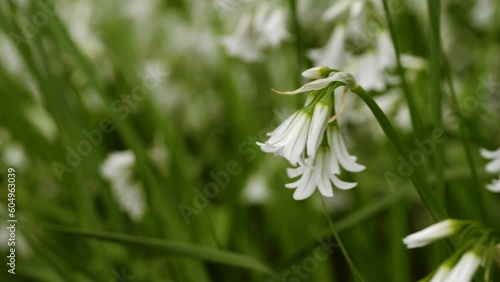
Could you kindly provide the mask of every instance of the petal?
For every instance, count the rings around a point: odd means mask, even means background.
[[[269,133],[268,132],[268,136],[271,136],[267,142],[269,143],[273,143],[281,139],[281,137],[286,131],[292,123],[293,120],[297,117],[298,113],[297,111],[296,113],[295,113],[289,117],[279,125],[276,129]]]
[[[340,180],[337,176],[332,174],[331,176],[330,174],[330,179],[336,187],[342,190],[346,190],[351,189],[357,186],[357,182],[353,182],[353,183]]]
[[[307,198],[312,195],[314,191],[317,184],[314,177],[312,177],[312,175],[298,187],[297,188],[292,197],[296,200],[302,200]]]
[[[286,184],[285,187],[293,189],[294,188],[298,188],[304,186],[303,184],[308,181],[311,175],[312,170],[310,169],[304,169],[304,171],[301,178],[294,182]]]
[[[323,155],[321,166],[321,180],[318,184],[318,188],[320,192],[323,196],[329,197],[333,197],[333,190],[330,179],[329,175],[328,166],[328,157],[327,153],[324,148],[317,153]]]
[[[279,134],[273,134],[269,140],[266,143],[270,144],[274,146],[278,146],[282,147],[290,138],[290,135],[292,135],[296,133],[298,123],[299,127],[303,121],[303,116],[299,112],[288,125],[288,126],[279,130]]]
[[[293,165],[296,165],[299,160],[301,157],[302,153],[304,150],[307,138],[307,134],[309,130],[309,126],[311,121],[311,119],[307,119],[303,125],[300,132],[299,133],[295,140],[288,146],[284,148],[284,152],[283,153],[284,157],[288,159]]]
[[[499,158],[490,162],[486,165],[485,170],[490,173],[495,173],[500,172],[500,158]]]
[[[304,168],[300,166],[299,167],[291,168],[287,168],[287,174],[289,178],[295,178],[303,174],[304,172]]]
[[[339,161],[342,166],[345,169],[352,172],[358,172],[364,170],[366,167],[355,162],[351,157],[348,152],[344,142],[339,131],[337,129],[334,135],[335,141],[333,145]]]
[[[327,123],[328,114],[330,110],[329,106],[320,102],[315,105],[310,128],[309,129],[307,144],[307,154],[312,157],[316,152],[322,140],[325,129],[326,129]]]
[[[490,159],[500,158],[500,148],[495,151],[490,151],[486,149],[482,148],[480,150],[480,154],[481,154],[483,158]]]
[[[496,179],[491,183],[486,185],[486,189],[487,189],[492,192],[496,193],[500,193],[500,180]]]

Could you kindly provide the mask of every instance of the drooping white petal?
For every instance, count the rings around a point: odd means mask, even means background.
[[[287,168],[287,174],[289,178],[295,178],[299,176],[304,173],[304,167],[300,166],[293,168]]]
[[[325,150],[321,150],[317,153],[322,153],[323,157],[322,161],[321,174],[321,182],[319,185],[319,190],[322,195],[326,197],[333,197],[333,189],[331,183],[329,170],[328,163],[328,157],[329,155]]]
[[[308,137],[307,142],[307,155],[311,156],[315,155],[316,151],[318,148],[323,138],[324,133],[327,125],[328,116],[330,111],[331,106],[324,104],[320,100],[314,108],[311,125],[309,129]]]
[[[294,144],[284,148],[285,151],[284,151],[283,155],[289,160],[291,164],[295,165],[300,159],[302,155],[302,153],[306,144],[306,141],[308,137],[308,133],[311,121],[311,119],[306,119],[297,137],[292,144]]]
[[[311,168],[311,174],[307,181],[302,182],[297,188],[292,197],[296,200],[302,200],[307,198],[312,195],[317,184],[316,180],[313,174],[313,170]]]
[[[459,220],[448,219],[434,224],[422,230],[407,236],[403,239],[404,244],[407,245],[408,249],[421,247],[429,244],[435,241],[449,236],[453,234],[457,231],[460,226]]]
[[[494,179],[492,182],[492,183],[487,184],[486,187],[489,191],[496,193],[500,193],[500,180],[498,179]]]
[[[351,157],[348,152],[339,130],[333,127],[333,130],[331,139],[333,139],[333,144],[330,144],[334,149],[338,159],[343,168],[349,171],[354,172],[358,172],[364,170],[366,167],[355,162]]]
[[[493,159],[500,158],[500,148],[494,151],[486,150],[488,149],[481,148],[480,151],[481,156],[486,159]]]
[[[491,173],[495,173],[500,172],[500,158],[497,158],[487,164],[485,168],[487,172]]]
[[[273,143],[280,139],[280,138],[283,134],[285,132],[296,117],[298,114],[298,112],[295,112],[294,114],[289,117],[284,121],[273,131],[267,134],[271,137],[270,138],[268,141],[269,143]]]

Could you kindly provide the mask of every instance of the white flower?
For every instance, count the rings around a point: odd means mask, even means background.
[[[295,168],[288,168],[287,173],[290,178],[301,176],[297,181],[284,185],[288,188],[296,188],[293,197],[297,200],[302,200],[308,198],[317,188],[323,196],[329,197],[333,197],[332,182],[337,188],[345,190],[353,188],[358,184],[342,181],[336,176],[340,174],[340,166],[349,171],[356,172],[366,169],[365,167],[356,163],[356,157],[350,156],[348,153],[339,131],[335,126],[331,126],[327,132],[329,146],[322,146],[317,150],[316,154],[309,157],[306,162],[308,164],[302,164]]]
[[[403,239],[404,244],[406,244],[408,249],[422,247],[427,245],[435,241],[449,236],[453,234],[458,230],[460,226],[460,222],[452,219],[448,219],[443,221],[436,223],[418,232],[409,235]]]
[[[293,165],[304,161],[306,154],[306,148],[308,156],[313,156],[321,143],[328,120],[328,116],[332,106],[332,96],[328,92],[320,101],[315,104],[311,115],[310,110],[311,105],[303,109],[298,111],[287,119],[272,132],[268,134],[271,137],[264,143],[256,142],[264,152],[273,153],[283,156]]]
[[[112,192],[117,201],[118,205],[129,215],[132,220],[139,220],[143,215],[145,211],[145,201],[141,184],[134,180],[133,174],[133,170],[135,163],[135,157],[132,151],[124,151],[110,154],[101,166],[100,171],[102,176],[111,183]]]
[[[344,47],[346,28],[342,26],[338,26],[333,30],[329,40],[322,48],[314,49],[308,51],[308,57],[313,61],[315,65],[325,65],[330,66],[337,69],[341,69],[346,65],[348,54]]]
[[[443,282],[448,276],[451,270],[451,269],[448,264],[444,263],[446,264],[442,264],[432,277],[430,281],[431,282]]]
[[[254,39],[250,36],[251,32],[252,24],[250,16],[244,15],[239,22],[235,32],[231,35],[223,37],[222,42],[225,48],[229,55],[233,57],[237,57],[245,61],[250,62],[256,61],[260,59],[262,54],[260,48],[256,43]]]
[[[268,202],[270,198],[269,188],[265,177],[263,173],[258,173],[249,177],[249,178],[243,189],[242,193],[242,197],[245,202],[252,204],[258,205],[262,205]]]
[[[457,264],[453,268],[447,277],[445,282],[466,282],[471,281],[481,262],[481,257],[474,251],[468,251],[462,256]]]
[[[493,174],[494,173],[499,174],[500,172],[500,148],[495,151],[490,151],[483,148],[483,149],[480,150],[480,154],[486,159],[492,160],[485,167],[486,171]],[[492,183],[486,185],[486,188],[492,192],[500,192],[500,177],[499,175],[499,179],[494,179]]]
[[[267,2],[253,2],[250,7],[243,9],[243,13],[239,18],[238,23],[227,22],[227,26],[235,25],[236,29],[233,34],[223,37],[222,42],[227,51],[230,56],[236,57],[248,62],[259,61],[262,57],[262,52],[265,48],[278,46],[282,42],[287,39],[290,35],[287,30],[286,15],[284,8],[276,4]],[[247,12],[252,10],[256,12],[250,13]]]
[[[283,156],[293,164],[295,164],[303,157],[304,147],[306,143],[308,133],[311,120],[311,115],[303,110],[299,110],[289,117],[272,132],[268,134],[271,137],[264,143],[256,142],[261,147],[262,151],[269,153],[274,153]]]
[[[254,21],[254,25],[258,34],[258,38],[257,38],[259,46],[266,47],[274,47],[278,45],[289,37],[290,35],[286,28],[286,12],[283,8],[273,7],[271,3],[266,3],[261,5],[260,5],[255,15]]]

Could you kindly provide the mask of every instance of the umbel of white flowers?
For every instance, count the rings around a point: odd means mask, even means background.
[[[461,233],[464,241],[453,255],[440,265],[439,268],[426,278],[420,281],[441,282],[465,282],[472,281],[475,273],[480,265],[487,265],[495,258],[493,257],[495,246],[498,242],[498,238],[493,237],[490,230],[484,229],[475,223],[453,219],[449,219],[436,223],[418,232],[409,235],[403,239],[404,244],[409,248],[416,248],[425,246],[437,240]]]
[[[281,94],[291,95],[308,92],[312,92],[307,96],[305,107],[297,111],[284,121],[273,131],[267,134],[270,138],[263,143],[257,142],[263,152],[278,154],[288,160],[293,167],[287,170],[289,178],[300,177],[297,181],[287,184],[287,188],[296,189],[293,196],[297,200],[305,199],[312,195],[317,187],[323,196],[333,197],[333,186],[344,190],[354,188],[357,184],[340,180],[338,176],[341,172],[340,167],[352,172],[362,171],[366,168],[356,162],[357,158],[350,155],[335,120],[341,114],[343,109],[342,104],[339,113],[335,114],[334,99],[334,90],[338,87],[345,87],[343,99],[350,89],[356,88],[357,84],[352,75],[323,66],[312,68],[301,73],[306,78],[315,79],[296,90],[283,92],[275,91]]]

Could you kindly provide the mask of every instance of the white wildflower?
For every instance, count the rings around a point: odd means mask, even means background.
[[[459,221],[452,219],[448,219],[443,221],[436,223],[422,230],[415,233],[409,235],[403,239],[404,244],[410,249],[412,248],[416,248],[425,246],[435,241],[449,236],[456,233],[461,225]]]
[[[258,174],[251,175],[248,180],[243,189],[242,193],[242,197],[244,201],[251,204],[260,205],[267,203],[270,199],[269,186],[263,173],[256,173]]]
[[[294,166],[299,162],[303,163],[306,156],[306,149],[308,156],[314,156],[321,142],[328,122],[328,118],[333,102],[331,94],[327,93],[321,100],[298,111],[287,119],[272,132],[268,134],[271,137],[264,143],[256,142],[264,152],[275,153],[284,157]]]
[[[110,153],[107,158],[101,166],[100,171],[102,176],[111,183],[112,192],[117,201],[119,206],[129,215],[132,220],[136,221],[141,219],[145,211],[145,203],[142,185],[138,182],[134,180],[134,175],[135,155],[130,151]]]

